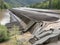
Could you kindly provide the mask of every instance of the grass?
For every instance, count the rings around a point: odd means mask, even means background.
[[[0,43],[0,45],[19,45],[17,44],[24,45],[31,45],[28,41],[28,40],[31,36],[32,35],[28,32],[22,35],[16,35],[12,36],[10,40],[6,42]],[[21,40],[18,42],[17,40]],[[16,41],[16,39],[17,37],[17,39]],[[15,38],[15,37],[16,37],[16,38]]]
[[[9,29],[10,36],[10,40],[6,41],[7,42],[0,43],[0,45],[30,45],[30,43],[28,41],[32,35],[28,32],[22,35],[20,35],[19,27],[14,25],[11,29]]]

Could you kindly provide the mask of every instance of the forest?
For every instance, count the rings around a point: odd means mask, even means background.
[[[60,9],[60,0],[45,0],[47,1],[43,1],[43,2],[30,5],[31,8],[39,8],[42,9],[40,8],[45,9]]]
[[[43,1],[39,3],[29,4],[31,5],[25,6],[28,7],[34,8],[45,9],[60,9],[60,0],[46,0],[44,1]],[[5,9],[9,8],[20,7],[20,4],[18,7],[17,3],[15,7],[13,4],[11,4],[6,2],[2,0],[0,0],[0,9]]]
[[[11,8],[11,5],[7,3],[2,0],[0,0],[0,9],[6,9]]]

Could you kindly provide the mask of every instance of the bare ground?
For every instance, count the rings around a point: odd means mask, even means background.
[[[32,45],[28,42],[29,39],[32,35],[29,32],[22,35],[17,35],[12,37],[11,38],[9,41],[6,42],[0,43],[0,45],[16,45],[17,41],[16,41],[15,37],[17,38],[17,40],[21,40],[22,41],[23,40],[24,42],[23,42],[23,45]],[[25,39],[23,40],[23,39]],[[25,40],[25,41],[24,40]],[[20,42],[19,43],[20,43]]]

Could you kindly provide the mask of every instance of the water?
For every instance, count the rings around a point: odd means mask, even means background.
[[[26,26],[26,24],[19,18],[9,11],[7,10],[3,10],[5,11],[0,12],[1,13],[0,16],[0,24],[2,25],[6,25],[8,23],[16,22],[17,23],[18,22],[21,27],[25,28]]]
[[[1,12],[1,11],[0,10],[1,15],[0,13],[0,24],[2,25],[6,25],[4,24],[10,23],[10,15],[8,10],[5,10]]]

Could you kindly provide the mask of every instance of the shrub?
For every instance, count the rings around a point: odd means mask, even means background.
[[[9,39],[9,34],[7,28],[4,26],[0,25],[0,42],[3,42]]]

